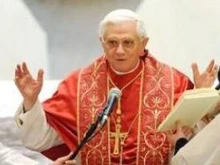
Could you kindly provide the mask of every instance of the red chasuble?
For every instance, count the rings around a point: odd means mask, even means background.
[[[170,145],[164,132],[158,132],[157,128],[171,110],[173,106],[183,91],[193,88],[193,84],[186,76],[174,69],[164,64],[159,62],[148,53],[141,61],[139,66],[134,72],[124,75],[116,75],[110,68],[104,56],[100,58],[88,67],[77,71],[68,76],[59,86],[57,91],[52,98],[43,103],[48,122],[58,133],[62,138],[66,145],[73,151],[82,139],[89,126],[96,118],[105,105],[108,98],[108,91],[113,87],[117,87],[122,91],[122,95],[114,109],[107,123],[99,133],[83,147],[78,157],[82,165],[136,165],[167,165],[170,152]]]

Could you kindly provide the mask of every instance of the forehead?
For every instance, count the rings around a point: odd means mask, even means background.
[[[138,38],[137,29],[137,25],[135,21],[122,21],[124,22],[109,23],[106,25],[105,30],[104,37],[105,39],[110,38],[120,38],[118,39],[125,38],[134,38],[134,39]]]

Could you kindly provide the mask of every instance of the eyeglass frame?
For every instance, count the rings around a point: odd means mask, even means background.
[[[121,39],[121,40],[113,38],[111,39],[107,39],[107,42],[106,39],[103,38],[102,40],[103,44],[104,44],[108,47],[107,48],[111,49],[115,49],[119,47],[120,44],[123,48],[123,49],[129,51],[127,50],[132,50],[136,45],[137,42],[141,42],[142,40],[142,38],[138,40],[139,39],[133,39],[129,38]],[[110,42],[115,42],[113,43],[108,43]]]

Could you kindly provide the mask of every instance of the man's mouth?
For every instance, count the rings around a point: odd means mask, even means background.
[[[127,59],[115,59],[118,61],[125,61]]]

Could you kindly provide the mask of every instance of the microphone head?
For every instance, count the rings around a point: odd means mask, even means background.
[[[111,113],[113,111],[113,107],[118,100],[121,95],[122,91],[117,88],[111,88],[108,94],[108,98],[106,106],[105,106],[102,115],[101,113],[100,123],[103,127],[106,122],[108,117]]]
[[[122,93],[121,90],[115,87],[113,88],[111,88],[109,92],[109,97],[113,95],[117,97],[118,99],[120,97]]]

